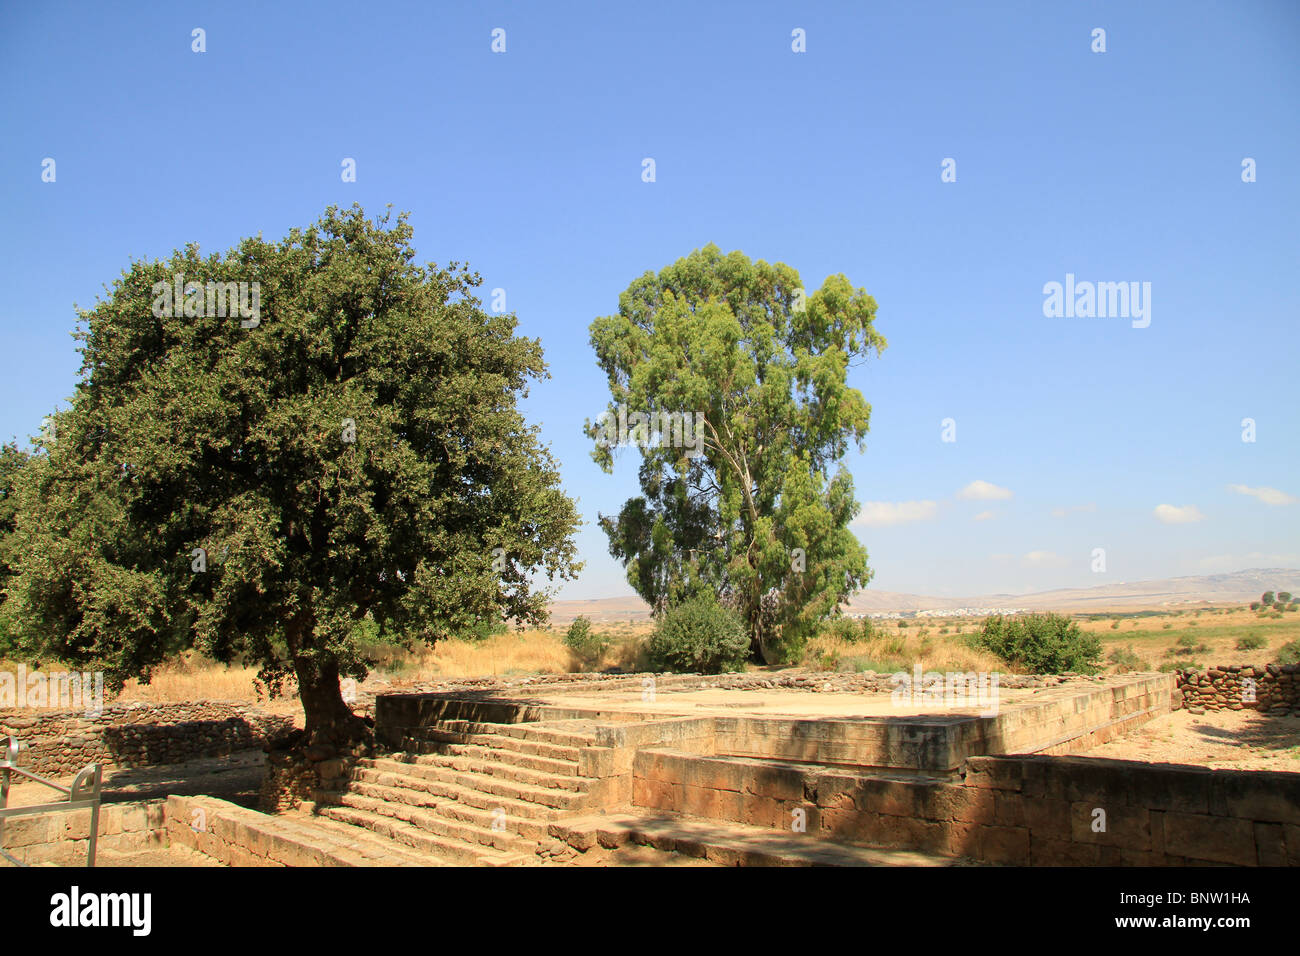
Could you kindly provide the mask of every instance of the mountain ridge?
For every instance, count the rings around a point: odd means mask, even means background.
[[[1155,610],[1193,605],[1245,603],[1256,599],[1266,590],[1287,590],[1300,595],[1300,568],[1258,568],[1234,572],[1109,583],[1087,588],[1060,588],[1023,594],[1003,593],[952,598],[865,589],[849,597],[845,613],[902,613],[925,610],[990,609],[1021,609],[1031,611],[1060,611]],[[595,621],[649,620],[649,607],[638,596],[633,595],[614,598],[554,601],[550,605],[553,624],[565,623],[582,614]]]

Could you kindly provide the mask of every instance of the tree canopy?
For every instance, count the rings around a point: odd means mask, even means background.
[[[656,273],[647,272],[620,295],[617,314],[594,320],[589,336],[609,385],[611,399],[604,417],[587,423],[586,434],[597,442],[592,458],[608,472],[618,443],[639,445],[642,457],[639,474],[642,495],[628,500],[617,516],[600,516],[614,556],[625,562],[629,584],[658,609],[709,589],[725,594],[747,623],[756,656],[771,661],[795,653],[820,620],[871,578],[866,551],[848,526],[858,509],[851,477],[840,462],[853,442],[862,449],[872,411],[861,393],[847,384],[848,369],[887,345],[874,327],[875,299],[838,274],[809,295],[793,267],[751,260],[738,250],[725,255],[712,243]]]
[[[574,577],[576,506],[559,488],[559,469],[515,404],[532,380],[547,376],[539,341],[516,336],[516,317],[486,312],[472,292],[482,280],[461,264],[417,266],[406,215],[370,221],[357,207],[328,209],[318,222],[274,242],[249,237],[221,256],[189,246],[164,261],[133,262],[94,309],[81,312],[82,370],[73,400],[21,473],[10,599],[19,604],[25,650],[103,669],[111,683],[143,675],[180,648],[195,646],[220,661],[252,660],[271,685],[295,676],[312,741],[353,739],[364,731],[340,697],[340,676],[365,677],[355,624],[367,616],[389,633],[430,642],[488,620],[543,621],[548,594],[537,580]]]

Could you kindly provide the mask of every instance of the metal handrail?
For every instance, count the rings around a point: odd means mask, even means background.
[[[76,775],[70,787],[65,787],[18,766],[17,761],[20,745],[16,737],[9,736],[3,739],[0,762],[0,856],[19,867],[28,866],[2,849],[4,820],[14,817],[47,812],[62,812],[89,808],[91,813],[86,867],[95,867],[102,778],[101,764],[90,763]],[[7,803],[11,780],[14,772],[67,795],[68,800],[9,809]]]

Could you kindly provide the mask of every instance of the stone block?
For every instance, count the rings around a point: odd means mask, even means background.
[[[1254,866],[1257,861],[1253,823],[1247,820],[1172,812],[1163,814],[1163,848],[1166,853],[1200,861],[1217,862],[1243,866]]]
[[[1131,850],[1146,851],[1152,848],[1149,814],[1147,810],[1121,804],[1112,806],[1096,806],[1090,800],[1071,804],[1071,838],[1075,843],[1103,846],[1125,847]],[[1103,825],[1103,819],[1096,816],[1098,810],[1104,811],[1104,829],[1097,831],[1094,827]]]
[[[950,850],[953,855],[972,856],[981,860],[994,863],[1023,866],[1030,864],[1031,854],[1030,830],[1022,827],[979,826],[970,828],[971,833],[954,828]],[[973,852],[967,849],[973,843]]]
[[[1263,823],[1256,822],[1253,826],[1258,866],[1288,866],[1286,840],[1283,824]]]

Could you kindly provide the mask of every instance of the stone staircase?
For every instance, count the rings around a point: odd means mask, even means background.
[[[343,777],[326,782],[314,795],[316,816],[324,821],[366,830],[434,858],[430,861],[466,865],[512,866],[538,863],[537,848],[548,838],[548,828],[559,819],[588,813],[599,806],[596,779],[579,776],[579,751],[596,742],[587,721],[512,724],[496,724],[446,719],[404,739],[401,752],[358,760]]]

